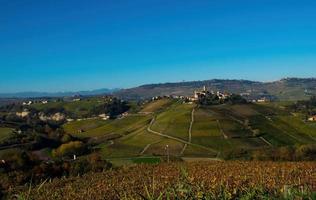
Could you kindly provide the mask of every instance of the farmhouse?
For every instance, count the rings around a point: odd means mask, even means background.
[[[105,114],[101,114],[98,116],[104,120],[107,120],[111,117],[109,116],[108,115],[104,113]]]
[[[316,115],[310,117],[309,116],[308,121],[312,121],[315,122],[316,120]]]
[[[39,119],[42,121],[51,121],[49,120],[56,121],[62,121],[67,117],[62,113],[58,112],[52,115],[48,116],[46,115],[42,112],[40,112],[39,115]]]
[[[31,101],[27,101],[29,102],[23,102],[22,105],[28,105],[28,106],[32,104],[34,102]]]
[[[16,112],[16,116],[23,118],[28,116],[30,113],[26,108],[25,110],[24,110],[21,112]]]
[[[219,91],[217,91],[217,95],[219,99],[225,99],[229,97],[230,95],[231,94],[224,92],[226,93],[223,93]]]

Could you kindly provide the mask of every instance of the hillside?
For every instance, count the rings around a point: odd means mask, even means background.
[[[253,161],[248,171],[255,172],[270,173],[269,177],[275,177],[274,173],[282,173],[278,171],[265,171],[265,167],[275,167],[276,163],[258,163],[254,161],[314,161],[316,157],[316,121],[306,121],[309,110],[304,109],[304,105],[316,106],[314,98],[309,101],[302,102],[294,107],[292,102],[240,103],[229,102],[216,104],[204,104],[171,98],[165,98],[133,104],[129,102],[134,108],[127,111],[122,111],[110,118],[86,115],[89,110],[102,113],[106,111],[108,105],[116,105],[109,107],[114,108],[125,102],[120,100],[99,98],[95,98],[69,102],[50,102],[45,104],[37,103],[27,107],[32,110],[33,115],[23,118],[13,117],[14,112],[9,111],[2,113],[2,127],[0,133],[0,160],[4,160],[0,166],[0,196],[29,183],[36,184],[55,178],[70,177],[79,175],[90,174],[92,179],[88,181],[75,178],[68,179],[75,185],[68,185],[69,193],[74,198],[77,194],[76,189],[81,190],[93,182],[102,185],[102,191],[100,198],[105,196],[114,199],[115,191],[119,191],[121,195],[125,195],[124,189],[128,189],[130,177],[137,176],[131,180],[136,181],[129,190],[144,193],[144,184],[149,183],[145,177],[154,169],[163,172],[169,169],[167,163],[171,163],[176,174],[183,173],[182,167],[188,168],[188,174],[197,174],[215,177],[222,177],[232,166],[236,171],[238,179],[232,184],[254,183],[254,180],[243,180],[244,174],[238,174],[247,164],[236,163],[230,166],[230,161],[235,160]],[[48,109],[50,113],[64,111],[75,114],[76,118],[59,122],[53,121],[42,121],[35,116],[39,109],[43,112]],[[299,172],[303,173],[302,169],[310,170],[314,163],[305,165],[301,163],[295,164],[282,164],[276,166],[294,170],[279,185],[275,185],[271,191],[278,190],[288,182],[292,185],[296,182],[291,177]],[[62,178],[52,184],[48,183],[44,186],[56,188],[41,190],[37,188],[31,193],[40,199],[52,190],[57,191],[49,198],[64,195],[64,191],[58,184],[67,185]],[[271,189],[265,185],[259,185],[249,191],[239,191],[238,195],[243,195],[254,192],[263,192],[270,195]],[[136,171],[140,169],[140,175],[130,170],[129,165],[143,164],[162,164],[156,168],[151,166],[142,171],[142,165]],[[187,165],[186,162],[203,162],[213,162],[212,165]],[[161,184],[160,192],[164,193],[169,192],[168,186]],[[221,185],[217,185],[215,192],[221,192]],[[192,186],[195,190],[199,190],[200,184]],[[102,174],[98,173],[108,169],[113,169]],[[227,192],[231,193],[233,188],[226,188]],[[210,173],[214,168],[218,173],[214,174]],[[167,171],[166,176],[175,177]],[[102,176],[107,182],[97,179]],[[210,192],[208,187],[199,192],[205,191]],[[121,183],[125,184],[124,188],[119,188]],[[94,108],[99,103],[104,106]],[[232,181],[230,177],[226,177],[228,182]],[[127,193],[134,196],[139,193]],[[171,183],[178,180],[172,178]],[[273,184],[277,179],[271,179]],[[97,172],[95,179],[93,172]],[[257,177],[262,181],[264,177]],[[299,174],[300,177],[307,174]],[[222,171],[217,169],[227,169]]]
[[[166,157],[167,154],[176,159],[204,158],[219,159],[223,159],[242,158],[240,159],[258,158],[275,154],[274,156],[284,156],[272,151],[276,148],[305,145],[316,144],[316,127],[314,122],[308,123],[304,122],[304,116],[299,114],[294,115],[285,109],[282,103],[249,104],[233,105],[228,104],[209,106],[200,106],[193,104],[186,104],[181,101],[165,98],[167,99],[156,100],[143,105],[139,113],[132,113],[125,117],[120,119],[105,121],[95,119],[91,120],[70,122],[64,125],[65,132],[76,137],[89,138],[100,144],[96,147],[100,152],[103,158],[109,160],[114,163],[132,163],[138,160],[155,158],[159,160]],[[81,134],[76,130],[85,130]],[[292,152],[291,148],[284,151]],[[104,142],[107,137],[110,141]]]
[[[194,90],[202,88],[204,85],[212,90],[217,91],[215,90],[225,91],[238,94],[245,93],[249,95],[249,98],[258,98],[264,96],[275,98],[279,100],[296,100],[307,99],[312,95],[316,94],[316,78],[286,78],[278,81],[270,82],[260,82],[244,80],[221,80],[217,79],[201,81],[184,82],[176,83],[150,84],[123,90],[114,93],[121,98],[136,99],[149,98],[154,96],[173,95],[191,95]]]

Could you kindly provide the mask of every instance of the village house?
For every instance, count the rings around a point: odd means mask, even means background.
[[[217,91],[217,94],[218,98],[223,100],[226,99],[230,96],[230,94],[226,92],[223,93],[219,91]]]
[[[158,100],[163,98],[159,96],[154,96],[156,97],[152,97],[152,101]]]
[[[193,97],[189,97],[189,101],[197,101],[201,98],[206,96],[209,92],[207,91],[206,86],[204,86],[202,91],[198,91],[196,90],[194,91],[194,95]]]
[[[316,120],[316,115],[310,117],[309,116],[308,121],[312,121],[315,122]]]
[[[25,109],[21,112],[16,112],[16,115],[19,117],[23,118],[28,116],[30,112],[26,109]]]
[[[32,104],[34,102],[31,101],[27,101],[29,102],[23,102],[22,105],[28,105],[28,106]]]
[[[104,113],[105,114],[101,114],[98,116],[104,120],[108,120],[110,117],[110,116]]]
[[[264,98],[261,98],[257,100],[256,101],[256,102],[261,103],[268,102],[269,101],[266,97],[262,97]]]

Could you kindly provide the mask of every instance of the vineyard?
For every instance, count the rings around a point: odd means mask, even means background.
[[[31,199],[136,199],[173,199],[176,197],[182,199],[252,199],[256,197],[258,199],[269,199],[273,198],[282,199],[300,199],[307,198],[312,199],[316,198],[316,162],[259,162],[227,161],[225,162],[213,161],[212,162],[172,163],[163,163],[156,165],[152,165],[142,164],[133,166],[114,169],[100,173],[93,173],[87,174],[82,177],[78,177],[59,179],[44,182],[38,186],[33,186],[31,190],[26,186],[23,192],[17,197]]]

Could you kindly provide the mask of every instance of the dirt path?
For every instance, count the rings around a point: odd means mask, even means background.
[[[178,138],[168,135],[152,130],[151,127],[155,121],[155,117],[154,117],[148,127],[147,130],[149,132],[160,136],[163,137],[174,140],[180,142],[184,144],[190,145],[191,144],[199,147],[213,152],[217,153],[219,152],[215,150],[201,145],[195,144],[192,143],[179,138]]]
[[[193,108],[191,114],[191,120],[189,129],[188,134],[189,132],[189,137],[188,142],[191,143],[192,135],[192,129],[194,121],[194,118],[195,108]],[[184,144],[184,146],[180,154],[181,155],[183,155],[187,147],[187,144]]]
[[[143,155],[152,144],[147,144],[144,148],[140,153],[140,155]]]
[[[271,143],[261,136],[262,137],[258,137],[263,141],[268,145],[271,146],[273,146]]]
[[[222,134],[224,138],[224,139],[228,139],[228,137],[225,133],[221,127],[219,120],[216,120],[218,125],[218,127],[220,130],[220,131]]]

